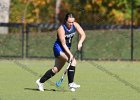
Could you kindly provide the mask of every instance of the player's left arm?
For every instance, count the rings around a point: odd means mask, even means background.
[[[76,27],[78,34],[79,32],[80,39],[78,43],[78,50],[80,50],[84,41],[86,37],[86,35],[84,31],[80,25],[76,22],[74,22],[74,26]]]

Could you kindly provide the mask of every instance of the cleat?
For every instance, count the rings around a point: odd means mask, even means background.
[[[69,89],[73,92],[75,92],[75,88],[71,88]]]
[[[41,83],[39,78],[36,82],[36,83],[38,87],[39,91],[44,91],[44,83]]]
[[[71,83],[69,83],[69,88],[75,88],[73,89],[80,88],[80,85],[77,84],[73,82]]]

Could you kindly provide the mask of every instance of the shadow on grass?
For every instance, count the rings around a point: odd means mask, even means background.
[[[51,91],[56,92],[70,92],[68,90],[64,90],[54,89],[44,89],[44,91],[48,91],[53,92]],[[36,88],[24,88],[24,90],[35,91],[40,91]]]

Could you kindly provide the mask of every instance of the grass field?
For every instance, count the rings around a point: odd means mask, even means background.
[[[74,92],[70,92],[67,86],[67,77],[65,77],[65,79],[60,88],[55,87],[54,83],[58,80],[59,80],[65,68],[64,68],[55,76],[51,79],[45,83],[45,91],[43,92],[39,92],[36,87],[35,80],[39,78],[44,72],[53,66],[53,61],[51,60],[0,60],[0,100],[139,100],[140,96],[140,78],[139,80],[140,72],[139,74],[140,66],[140,62],[122,62],[118,61],[114,62],[108,62],[82,61],[78,61],[77,69],[75,79],[75,81],[81,85],[81,87]],[[57,91],[53,91],[54,88]]]

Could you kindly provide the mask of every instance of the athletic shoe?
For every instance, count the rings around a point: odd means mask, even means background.
[[[69,89],[73,92],[75,92],[75,88],[71,88]]]
[[[36,83],[38,87],[39,91],[44,91],[44,83],[41,83],[39,78],[36,82]]]
[[[80,85],[77,84],[73,82],[71,83],[69,83],[69,89],[73,92],[74,92],[76,88],[80,88]]]

